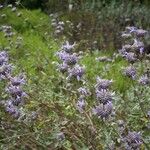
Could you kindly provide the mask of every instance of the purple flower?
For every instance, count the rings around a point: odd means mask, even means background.
[[[8,100],[5,104],[5,108],[7,112],[16,118],[18,118],[20,114],[20,112],[16,106],[14,106],[11,100]]]
[[[61,60],[63,61],[70,55],[64,51],[60,51],[56,53],[56,56],[57,54],[60,59]]]
[[[72,45],[71,46],[67,40],[63,45],[62,48],[62,50],[67,51],[65,52],[69,53],[74,49],[75,43]]]
[[[136,74],[136,70],[133,66],[129,66],[125,68],[123,74],[133,79],[135,79]]]
[[[74,53],[75,54],[70,54],[64,51],[59,51],[61,52],[57,52],[57,54],[61,60],[65,63],[69,65],[75,65],[77,63],[78,59],[77,55]]]
[[[66,63],[63,63],[58,65],[58,70],[63,73],[67,72],[69,67]]]
[[[84,67],[79,66],[81,65],[77,65],[75,66],[71,69],[68,70],[69,76],[67,77],[72,78],[73,77],[77,79],[77,80],[81,80],[82,77],[85,71]]]
[[[137,60],[136,55],[132,52],[127,53],[126,51],[125,56],[125,57],[129,62],[133,63]]]
[[[13,98],[16,98],[21,97],[19,98],[25,97],[28,95],[24,92],[23,91],[21,88],[22,87],[10,85],[9,86],[6,90]]]
[[[0,79],[5,79],[9,77],[11,73],[12,69],[12,65],[8,64],[2,64],[4,65],[0,66]]]
[[[120,56],[124,57],[127,52],[125,48],[121,48],[123,49],[119,49],[118,51],[120,55]]]
[[[127,136],[126,137],[126,141],[128,145],[128,147],[131,147],[133,149],[139,149],[142,143],[143,143],[142,140],[141,134],[138,132],[139,133],[135,132],[129,132]]]
[[[88,89],[84,87],[80,87],[78,90],[78,93],[79,91],[80,95],[85,96],[85,97],[89,95],[90,93]]]
[[[130,47],[135,50],[141,50],[139,49],[144,48],[144,43],[140,41],[139,41],[136,39],[134,39],[134,42],[132,46]]]
[[[114,93],[110,92],[111,91],[102,90],[98,91],[100,90],[96,90],[96,95],[97,99],[99,102],[104,104],[104,105],[113,100]]]
[[[147,75],[142,75],[144,76],[141,76],[139,80],[138,80],[141,85],[149,85],[150,84],[150,80]]]
[[[20,85],[25,84],[25,77],[22,75],[21,75],[14,77],[10,77],[10,79],[11,85],[15,86],[19,86]]]
[[[135,32],[137,36],[137,37],[141,37],[146,36],[144,35],[148,32],[145,30],[141,29],[137,29]]]
[[[67,55],[67,56],[64,61],[64,63],[68,64],[69,65],[75,65],[77,63],[78,59],[78,58],[75,52],[74,54],[70,55],[71,54]]]
[[[113,107],[112,102],[109,101],[108,103],[104,105],[102,104],[99,105],[94,108],[93,107],[93,112],[95,116],[96,114],[99,118],[103,119],[107,119],[110,115],[112,113]]]
[[[113,82],[112,80],[102,79],[99,77],[97,77],[97,83],[95,87],[96,87],[96,89],[100,91],[102,89],[106,89],[110,87]]]
[[[3,65],[5,62],[5,65],[8,61],[8,55],[5,51],[1,51],[0,54],[0,65]]]
[[[78,102],[77,102],[76,106],[80,113],[82,113],[85,107],[85,100],[83,98],[79,98]]]

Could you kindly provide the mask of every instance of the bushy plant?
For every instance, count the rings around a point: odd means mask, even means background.
[[[144,38],[147,31],[133,27],[127,27],[125,32],[121,35],[125,40],[121,50],[115,53],[112,51],[95,51],[91,53],[87,50],[83,51],[79,51],[79,42],[67,41],[63,29],[60,34],[55,34],[57,27],[65,29],[66,22],[61,22],[57,17],[53,20],[39,11],[29,11],[16,8],[12,10],[13,6],[9,6],[10,8],[2,8],[0,15],[1,18],[0,23],[0,50],[0,72],[1,82],[0,89],[1,93],[0,108],[0,149],[35,149],[43,150],[48,149],[52,150],[67,149],[77,149],[97,150],[110,149],[133,150],[144,149],[149,150],[149,119],[150,115],[149,110],[150,96],[149,55],[144,52]],[[28,18],[28,25],[24,25],[24,18]],[[15,76],[22,72],[26,73],[26,79],[24,75]],[[68,30],[72,27],[68,22]],[[17,67],[12,68],[10,63]],[[23,14],[18,16],[19,11]],[[55,15],[50,16],[55,18]],[[52,29],[51,24],[54,28]]]

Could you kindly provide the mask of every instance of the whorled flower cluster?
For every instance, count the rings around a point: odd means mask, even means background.
[[[58,64],[58,70],[63,73],[66,73],[67,77],[66,79],[68,80],[73,79],[77,79],[75,80],[80,81],[82,78],[85,72],[84,66],[83,68],[82,66],[78,64],[79,56],[78,57],[77,53],[73,53],[73,51],[75,44],[72,45],[67,41],[62,45],[61,50],[62,51],[57,52],[57,54],[62,63]],[[86,96],[90,95],[89,94],[89,93],[88,89],[84,87],[80,87],[77,91],[78,91],[79,97],[77,102],[76,105],[77,110],[81,113],[82,113],[84,109],[86,104],[85,101]]]
[[[8,63],[8,56],[7,52],[3,51],[1,51],[0,54],[0,80],[9,78],[12,70],[12,65]]]
[[[94,109],[93,107],[93,113],[103,120],[108,118],[111,114],[113,110],[113,105],[112,103],[113,97],[115,93],[110,91],[109,88],[111,85],[113,81],[112,80],[102,79],[99,77],[97,78],[97,82],[95,86],[96,97],[97,101],[97,105]]]
[[[86,105],[85,99],[90,95],[90,92],[88,88],[84,87],[79,87],[81,88],[77,89],[79,96],[77,103],[76,102],[76,107],[79,111],[81,114],[84,110]]]
[[[133,131],[134,132],[128,132],[128,135],[124,137],[125,149],[130,150],[134,150],[132,149],[139,150],[140,150],[141,146],[143,143],[143,142],[142,138],[141,133]]]
[[[118,120],[118,125],[119,129],[118,127],[119,131],[118,129],[119,133],[121,142],[122,143],[120,149],[131,150],[140,150],[141,148],[141,146],[143,143],[142,137],[140,132],[130,131],[127,132],[126,127],[126,123],[122,120]]]
[[[58,70],[63,73],[67,73],[67,79],[76,78],[77,80],[81,80],[81,79],[83,75],[85,70],[84,67],[83,67],[78,64],[77,65],[79,58],[77,55],[77,53],[73,53],[73,51],[75,44],[72,45],[71,46],[67,40],[66,43],[61,47],[61,51],[57,52],[57,54],[62,63],[58,64]]]
[[[23,91],[22,86],[24,83],[25,85],[25,77],[22,75],[13,77],[12,74],[12,65],[9,64],[8,60],[9,60],[7,52],[4,51],[0,52],[0,79],[2,80],[6,80],[8,84],[6,88],[6,92],[7,92],[9,96],[8,100],[1,101],[6,111],[13,116],[17,118],[19,117],[21,112],[20,111],[20,107],[24,102],[24,97],[27,97],[27,94]]]
[[[135,66],[134,68],[134,63],[143,58],[145,54],[144,39],[144,38],[147,34],[147,31],[142,29],[139,29],[135,27],[126,27],[126,30],[123,32],[122,37],[123,37],[125,41],[125,45],[123,45],[121,50],[119,50],[120,55],[130,63],[130,65],[123,69],[123,74],[128,77],[134,80],[135,80],[137,76],[137,72]],[[142,85],[150,85],[150,78],[147,74],[143,74],[138,80],[138,82]]]

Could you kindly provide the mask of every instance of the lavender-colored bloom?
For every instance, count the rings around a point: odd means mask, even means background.
[[[126,137],[126,141],[128,145],[128,147],[130,147],[132,149],[140,149],[141,144],[143,143],[142,140],[141,134],[138,132],[139,133],[135,132],[129,132],[127,136]]]
[[[85,107],[85,100],[83,98],[79,98],[78,103],[77,101],[76,108],[80,111],[78,112],[82,113]]]
[[[78,59],[77,55],[74,53],[75,54],[70,54],[64,51],[59,51],[61,52],[57,52],[57,54],[61,60],[65,63],[69,65],[75,65],[77,63]]]
[[[12,69],[12,65],[8,64],[2,64],[4,65],[0,66],[0,79],[5,79],[9,77],[11,73]]]
[[[113,100],[114,93],[110,92],[111,91],[102,90],[98,91],[100,90],[96,90],[96,95],[97,99],[99,102],[104,104],[104,105]]]
[[[82,77],[85,71],[84,67],[79,66],[81,65],[77,65],[75,66],[71,69],[68,70],[69,76],[67,77],[71,78],[72,77],[77,78],[77,80],[80,80]]]
[[[19,109],[15,106],[13,104],[11,100],[8,100],[5,104],[5,108],[7,112],[16,118],[18,118],[20,114]]]
[[[78,58],[75,52],[74,54],[70,55],[70,54],[66,56],[65,60],[64,61],[66,64],[71,65],[75,65],[77,63],[78,59]]]
[[[67,52],[68,53],[72,51],[73,48],[74,50],[75,43],[72,45],[71,46],[67,40],[64,45],[63,43],[62,50],[63,50]]]
[[[138,80],[141,85],[146,85],[150,84],[150,80],[147,75],[142,75],[144,76],[141,76],[139,80]]]
[[[97,80],[96,89],[100,91],[102,89],[108,89],[111,85],[113,82],[112,80],[102,79],[99,77],[97,77]]]
[[[144,47],[141,47],[139,50],[140,54],[143,54],[144,50]]]
[[[139,49],[144,48],[144,43],[140,41],[139,41],[136,39],[134,39],[134,42],[132,46],[130,47],[135,50],[141,50]]]
[[[141,37],[146,36],[144,35],[148,32],[145,30],[141,29],[137,29],[135,32],[137,36],[137,37]]]
[[[58,55],[59,59],[63,61],[70,55],[64,51],[60,51],[55,54]]]
[[[17,96],[16,98],[12,98],[11,100],[13,104],[13,105],[17,106],[21,104],[23,104],[23,99],[21,97]]]
[[[125,57],[129,62],[134,63],[137,59],[135,54],[131,52],[127,53],[125,53]]]
[[[104,105],[102,104],[99,105],[94,108],[93,109],[93,113],[99,117],[99,118],[103,119],[107,119],[110,115],[112,113],[113,107],[112,102],[108,102],[108,103]]]
[[[129,66],[125,68],[123,73],[125,73],[123,74],[133,79],[135,79],[136,74],[136,70],[133,66]]]
[[[67,72],[69,67],[66,63],[63,63],[58,65],[58,70],[63,73]]]
[[[19,98],[17,97],[23,98],[21,97],[26,97],[27,95],[22,89],[20,86],[16,86],[10,85],[9,86],[6,90],[13,98]]]
[[[19,86],[20,85],[25,84],[25,77],[22,75],[21,75],[14,77],[10,77],[10,79],[11,85],[15,86]]]
[[[89,95],[90,93],[88,89],[84,87],[80,87],[78,90],[78,93],[79,91],[80,95],[85,96],[85,97]]]
[[[125,48],[121,48],[123,49],[119,49],[118,51],[120,55],[120,56],[124,57],[127,52]]]
[[[7,52],[3,51],[1,51],[0,54],[0,65],[4,65],[3,64],[8,62],[8,56]]]

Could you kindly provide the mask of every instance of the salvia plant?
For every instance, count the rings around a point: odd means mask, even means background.
[[[149,150],[149,144],[150,114],[149,104],[150,86],[149,58],[145,52],[145,38],[149,32],[135,27],[126,27],[125,31],[122,33],[123,45],[117,54],[114,53],[113,57],[103,56],[94,56],[87,53],[86,56],[91,56],[94,65],[104,65],[101,71],[91,69],[96,67],[94,66],[88,67],[88,63],[83,62],[84,53],[78,51],[78,42],[66,41],[60,46],[60,50],[52,53],[52,64],[46,53],[40,57],[39,51],[32,53],[37,56],[35,64],[32,64],[32,69],[33,67],[36,74],[29,76],[29,85],[26,84],[27,80],[26,76],[22,73],[17,75],[9,57],[14,49],[19,50],[16,52],[21,53],[23,48],[29,48],[27,44],[23,45],[24,40],[21,35],[17,36],[17,30],[15,31],[12,25],[2,25],[0,29],[10,47],[9,49],[5,48],[0,53],[0,78],[2,95],[1,95],[0,106],[4,113],[3,119],[0,118],[0,133],[9,133],[6,137],[0,134],[0,149],[12,149],[4,145],[11,145],[15,149],[39,149],[43,150],[48,149],[87,150]],[[58,14],[51,14],[51,25],[54,30],[54,37],[58,37],[63,34],[67,23],[71,31],[75,27],[79,32],[83,23],[79,22],[76,26],[69,21],[63,22],[58,19]],[[36,34],[35,43],[30,47],[41,47],[37,44],[44,39],[43,50],[48,40],[48,35],[44,33],[45,38],[39,38],[42,32]],[[119,77],[129,85],[128,89],[121,93],[118,89],[116,82]],[[119,60],[123,61],[126,66],[118,65],[119,71],[115,68],[114,69],[120,76],[113,77],[110,70]],[[8,9],[18,17],[22,18],[24,14],[18,11],[17,7],[12,5],[7,5]],[[39,27],[31,24],[31,33]],[[27,85],[30,90],[31,94],[24,90]],[[28,38],[28,33],[23,33],[24,37]],[[45,67],[56,73],[51,73],[48,69],[47,73]],[[33,54],[26,54],[24,59],[28,56]],[[1,18],[7,17],[7,15],[2,15]],[[88,71],[92,71],[90,77]],[[31,41],[26,39],[27,43]],[[25,63],[27,65],[28,57]],[[0,9],[4,7],[0,5]],[[42,63],[41,59],[45,61]],[[38,38],[40,39],[37,43]],[[30,97],[31,103],[29,101]]]
[[[16,118],[18,118],[22,115],[21,108],[25,102],[24,99],[27,95],[23,90],[22,86],[25,84],[25,78],[23,74],[22,74],[18,76],[13,76],[12,71],[13,67],[10,63],[9,65],[9,60],[8,55],[6,51],[1,51],[0,54],[0,66],[1,70],[0,72],[1,80],[5,80],[7,83],[6,90],[4,90],[8,93],[8,97],[7,100],[5,100],[1,101],[1,103],[4,107],[6,111],[7,112],[11,115]]]

